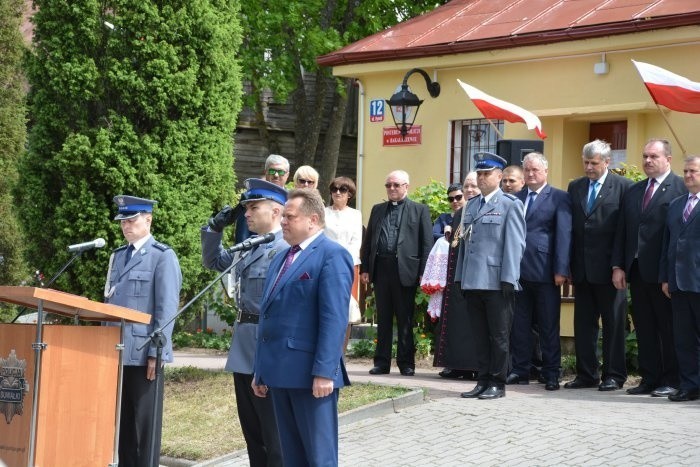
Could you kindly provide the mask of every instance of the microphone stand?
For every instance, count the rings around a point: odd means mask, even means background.
[[[146,341],[137,348],[140,352],[146,345],[153,344],[156,348],[156,371],[155,375],[156,391],[154,391],[153,400],[152,424],[149,453],[149,466],[153,465],[155,458],[156,432],[155,428],[157,424],[157,416],[160,404],[158,387],[161,383],[162,375],[162,355],[163,349],[167,343],[167,339],[163,333],[164,330],[205,293],[212,287],[220,281],[222,277],[232,270],[244,256],[240,255],[211,282],[178,311],[175,315],[160,327],[152,332]]]
[[[83,251],[77,251],[60,269],[49,281],[48,283],[41,285],[41,288],[49,288],[57,279],[74,261],[80,257]],[[26,307],[22,307],[11,323],[15,323],[17,319],[25,313],[29,309]]]

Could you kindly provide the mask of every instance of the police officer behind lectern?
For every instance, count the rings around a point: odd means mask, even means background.
[[[113,198],[119,209],[114,219],[120,221],[122,232],[128,244],[117,248],[110,257],[105,292],[105,302],[134,309],[152,316],[150,324],[126,323],[124,329],[124,347],[122,358],[124,367],[119,438],[119,467],[148,467],[151,450],[151,431],[155,430],[155,446],[152,466],[159,466],[159,459],[162,418],[163,378],[159,378],[159,385],[155,385],[156,367],[156,348],[152,343],[139,350],[154,330],[160,328],[177,313],[182,277],[176,254],[169,246],[156,241],[151,234],[152,210],[157,201],[130,196],[120,195]],[[162,354],[162,362],[172,362],[172,337],[173,323],[162,330],[167,341]],[[156,392],[159,400],[155,426],[153,426],[154,397]]]
[[[260,179],[248,179],[245,183],[247,189],[241,202],[245,208],[245,220],[250,231],[262,234],[275,233],[275,240],[270,243],[258,245],[248,252],[245,252],[233,271],[238,312],[234,327],[231,345],[225,369],[232,372],[239,420],[246,442],[250,466],[282,466],[282,457],[277,426],[271,398],[262,398],[255,396],[251,387],[261,301],[263,288],[271,261],[278,251],[286,250],[289,246],[282,237],[280,221],[287,193],[283,187]],[[222,232],[212,228],[211,223],[202,229],[201,236],[203,266],[223,272],[235,259],[233,254],[222,247]]]

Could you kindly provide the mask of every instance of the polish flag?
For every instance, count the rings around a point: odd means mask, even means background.
[[[458,79],[457,81],[470,98],[474,104],[487,119],[504,120],[513,123],[521,122],[526,124],[528,129],[534,130],[541,139],[545,139],[546,135],[541,129],[542,125],[538,117],[534,114],[520,107],[493,97],[465,83]]]
[[[700,113],[700,83],[694,82],[686,78],[659,67],[646,63],[632,60],[640,75],[654,102],[675,111],[696,114]]]

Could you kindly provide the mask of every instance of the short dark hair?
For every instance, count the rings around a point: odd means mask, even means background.
[[[447,194],[448,194],[454,191],[461,191],[462,189],[462,184],[458,183],[452,183],[454,184],[450,184],[447,189]]]
[[[329,190],[331,190],[335,187],[347,187],[350,197],[354,197],[356,193],[356,186],[352,179],[348,177],[341,176],[333,179],[329,185]]]

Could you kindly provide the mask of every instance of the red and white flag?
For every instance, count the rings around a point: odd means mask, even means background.
[[[673,73],[657,66],[646,63],[632,60],[640,75],[654,102],[675,111],[689,113],[700,113],[700,83],[694,82],[682,76]]]
[[[465,83],[458,79],[457,81],[470,98],[474,104],[487,119],[505,120],[512,123],[522,122],[526,124],[528,129],[534,130],[541,139],[546,139],[546,134],[541,130],[542,126],[540,120],[536,115],[518,106],[493,97],[483,92],[472,86]]]

